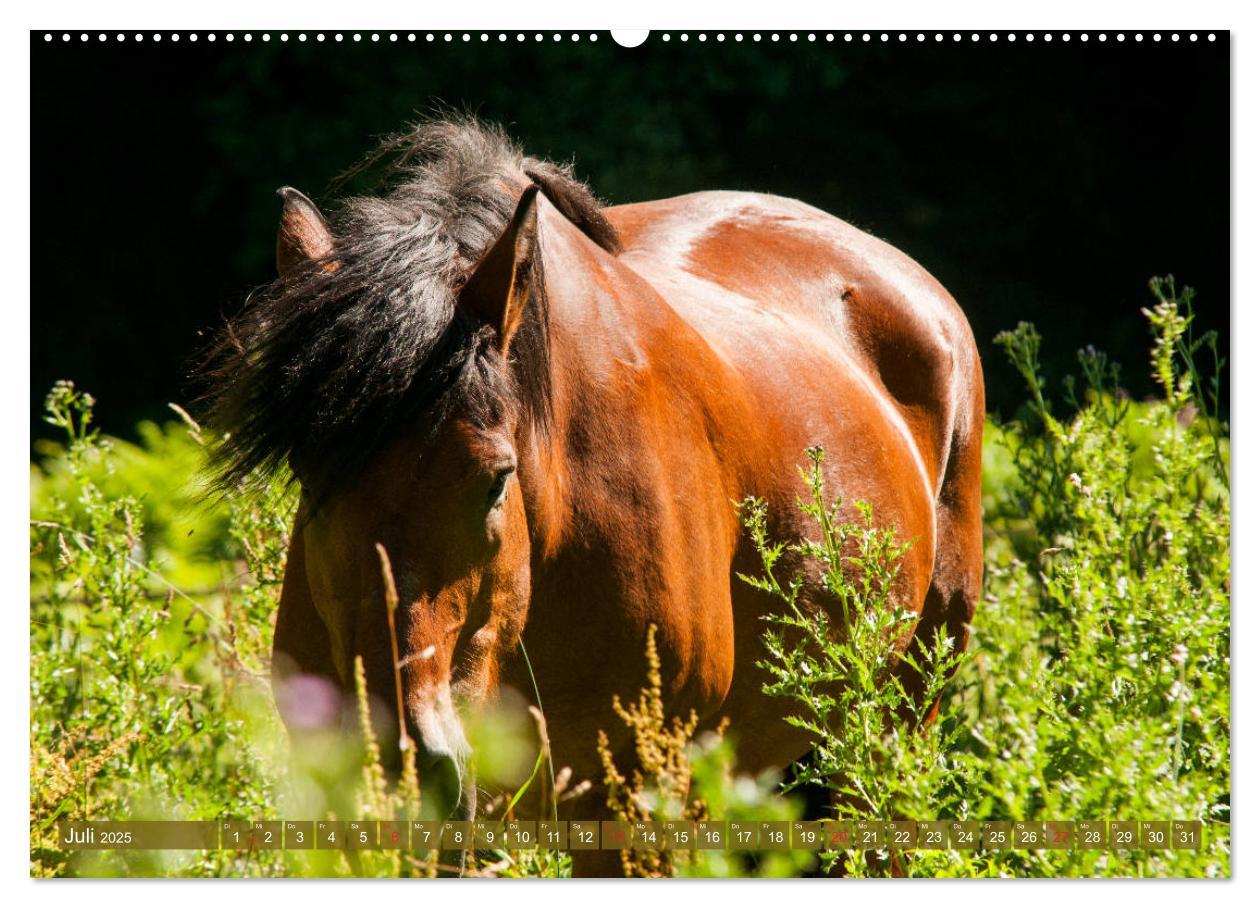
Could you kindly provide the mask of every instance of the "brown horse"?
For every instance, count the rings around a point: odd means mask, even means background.
[[[942,626],[964,647],[981,583],[980,479],[983,390],[979,358],[966,319],[948,293],[918,265],[880,240],[799,201],[743,192],[711,192],[603,209],[566,169],[521,155],[501,133],[470,120],[427,122],[389,142],[374,162],[394,162],[382,194],[349,200],[330,223],[302,194],[286,189],[277,252],[280,274],[226,331],[216,359],[214,413],[228,436],[219,453],[225,483],[290,463],[303,489],[275,632],[277,678],[299,671],[350,688],[355,654],[365,659],[369,688],[386,704],[395,699],[377,542],[391,555],[402,602],[398,617],[406,718],[426,775],[462,790],[461,815],[474,809],[461,716],[508,684],[534,698],[517,645],[523,638],[545,709],[556,764],[598,781],[596,737],[604,729],[622,766],[633,758],[627,733],[610,702],[643,686],[646,630],[655,623],[668,713],[696,710],[705,725],[729,716],[742,768],[784,767],[807,752],[811,741],[783,721],[783,703],[761,694],[762,616],[775,605],[736,578],[759,565],[731,502],[753,494],[768,502],[770,532],[784,540],[810,532],[796,504],[805,448],[822,445],[829,489],[871,504],[878,520],[912,541],[899,578],[901,602],[918,613],[920,639]],[[598,786],[570,815],[605,816]],[[834,606],[820,588],[806,591],[823,609]]]

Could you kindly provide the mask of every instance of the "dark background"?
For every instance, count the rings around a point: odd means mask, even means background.
[[[990,408],[1009,413],[1023,389],[992,343],[993,334],[1024,319],[1038,324],[1051,381],[1073,366],[1076,349],[1090,342],[1120,358],[1133,394],[1148,392],[1146,279],[1169,272],[1197,289],[1202,327],[1218,329],[1228,351],[1230,200],[1228,37],[1209,42],[1019,42],[833,43],[672,40],[624,50],[602,33],[597,43],[499,41],[390,43],[280,40],[171,42],[46,42],[32,34],[32,426],[51,382],[68,377],[95,394],[104,429],[126,436],[139,418],[169,416],[165,403],[190,399],[189,361],[222,317],[272,274],[278,186],[292,183],[326,204],[330,180],[389,132],[439,101],[503,122],[530,153],[575,160],[578,173],[611,204],[712,188],[756,189],[800,198],[865,228],[909,253],[944,283],[970,317],[985,361]]]

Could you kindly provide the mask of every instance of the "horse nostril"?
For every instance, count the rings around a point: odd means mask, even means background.
[[[438,819],[446,819],[456,812],[459,806],[462,792],[462,772],[458,760],[451,754],[443,752],[431,752],[420,746],[417,753],[417,770],[421,791],[422,812],[427,815],[431,813]]]

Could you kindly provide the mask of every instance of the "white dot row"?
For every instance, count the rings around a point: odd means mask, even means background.
[[[991,43],[1041,40],[1045,42],[1059,41],[1067,43],[1076,40],[1086,44],[1092,40],[1102,43],[1112,40],[1117,42],[1150,40],[1158,43],[1166,38],[1173,42],[1180,42],[1183,33],[1067,33],[1016,33],[1012,32],[928,33],[863,33],[787,34],[751,34],[699,33],[693,37],[701,43],[711,39],[721,43],[729,38],[735,42],[768,40],[775,43],[784,38],[790,42],[805,41],[882,42],[951,42]],[[475,40],[506,42],[513,39],[520,44],[528,40],[560,42],[566,37],[559,33],[512,33],[477,33],[404,33],[385,33],[353,34],[298,33],[294,36],[298,42],[331,40],[341,42],[348,39],[354,42],[386,40],[390,42],[471,42]],[[218,38],[217,34],[143,33],[128,34],[118,33],[113,36],[117,42],[150,40],[156,44],[166,40],[175,43],[185,40],[194,43],[201,39],[214,43]],[[688,42],[693,36],[688,33],[677,34],[663,33],[657,36],[661,42],[679,41]],[[1183,36],[1191,42],[1198,42],[1201,34],[1191,32]],[[247,44],[257,36],[245,32],[238,37]],[[270,42],[274,36],[269,33],[261,33],[256,37],[263,42]],[[61,42],[71,42],[75,36],[70,33],[60,33]],[[93,36],[87,33],[78,33],[79,42],[89,42]],[[238,39],[236,34],[228,33],[222,36],[223,40],[230,43]],[[276,36],[280,42],[288,42],[292,36],[288,33],[280,33]],[[583,35],[573,33],[568,36],[571,42],[583,41]],[[105,32],[95,35],[98,42],[107,42],[109,37]],[[44,42],[52,42],[58,38],[52,33],[44,33]],[[589,42],[598,42],[599,35],[592,33],[585,37]],[[1206,33],[1206,41],[1217,41],[1216,33]]]
[[[405,35],[372,33],[368,35],[357,33],[347,35],[336,33],[331,35],[298,33],[295,37],[300,43],[312,39],[320,43],[330,39],[339,43],[348,39],[359,43],[366,38],[372,42],[379,42],[383,38],[391,42],[403,40],[413,43],[419,40],[430,42],[439,41],[451,42],[455,41],[472,42],[475,36],[466,32],[461,35],[428,33],[420,35],[409,33]],[[215,42],[220,37],[213,33],[200,36],[195,33],[182,35],[178,33],[127,34],[119,33],[113,36],[118,43],[129,39],[139,43],[147,39],[159,43],[165,39],[177,43],[182,39],[194,43],[201,38],[209,42]],[[221,37],[228,43],[239,39],[245,42],[252,42],[256,36],[251,33],[240,34],[228,33]],[[564,36],[557,33],[547,36],[537,33],[532,35],[533,41],[542,42],[549,36],[553,42],[561,42]],[[256,37],[263,42],[270,42],[274,36],[269,33],[262,33]],[[62,33],[59,40],[70,43],[75,36],[69,33]],[[79,33],[78,41],[89,42],[93,36],[87,33]],[[289,33],[281,33],[276,36],[280,42],[288,42],[291,37]],[[100,42],[107,42],[110,36],[101,32],[94,37]],[[58,37],[51,33],[44,33],[44,42],[52,42]],[[478,36],[480,41],[487,42],[493,38],[490,34],[482,33]],[[522,42],[528,40],[524,33],[516,33],[515,41]],[[506,42],[510,37],[503,32],[497,35],[497,41]],[[571,42],[581,41],[583,36],[573,33],[570,37]],[[595,43],[600,37],[593,33],[586,38]]]

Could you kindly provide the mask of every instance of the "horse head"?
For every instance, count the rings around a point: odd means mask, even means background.
[[[466,770],[468,747],[459,713],[484,701],[495,690],[498,667],[520,640],[530,595],[530,542],[518,470],[517,436],[522,415],[514,404],[510,364],[513,339],[530,299],[537,224],[536,186],[525,189],[509,223],[457,293],[457,318],[476,339],[462,393],[453,394],[439,426],[421,425],[409,428],[370,458],[355,481],[323,489],[324,478],[296,457],[291,465],[303,491],[300,525],[306,566],[302,576],[288,576],[285,583],[305,588],[332,641],[334,666],[340,679],[351,677],[353,655],[362,656],[369,690],[376,701],[394,709],[395,668],[400,676],[403,726],[417,749],[418,770],[448,805],[472,809],[472,787]],[[392,562],[398,598],[396,641],[389,641],[379,544]],[[313,225],[307,236],[320,236]]]
[[[558,215],[616,242],[593,197],[562,168],[521,155],[497,130],[441,122],[422,126],[406,138],[396,173],[400,182],[388,196],[350,199],[331,223],[306,196],[286,188],[277,245],[278,279],[260,291],[224,334],[211,357],[211,417],[224,434],[216,454],[225,487],[289,468],[302,489],[275,631],[275,669],[281,713],[291,728],[302,725],[302,701],[280,690],[289,679],[322,676],[347,696],[353,693],[356,656],[362,659],[377,726],[403,732],[416,745],[420,774],[447,807],[469,817],[475,805],[463,716],[496,693],[500,669],[520,642],[531,596],[531,536],[526,507],[533,440],[547,435],[550,367],[545,285],[538,236],[540,196],[550,198]],[[391,641],[378,546],[389,554],[399,602]]]

